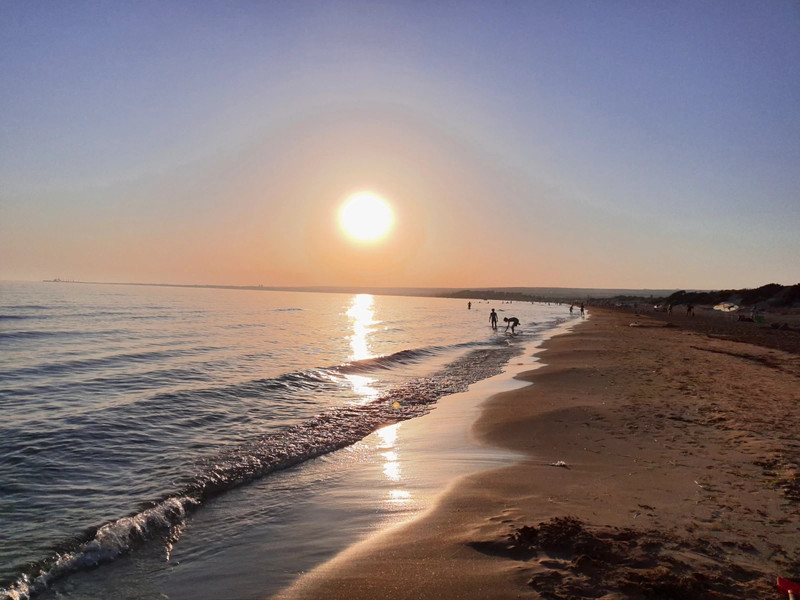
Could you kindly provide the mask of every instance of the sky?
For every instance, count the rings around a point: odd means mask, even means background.
[[[800,3],[794,0],[742,1],[440,1],[108,2],[3,0],[0,9],[0,280],[64,280],[229,285],[301,286],[484,287],[519,286],[678,289],[722,289],[800,283]],[[336,221],[340,206],[359,191],[378,195],[391,206],[395,222],[386,237],[367,243],[349,238]]]

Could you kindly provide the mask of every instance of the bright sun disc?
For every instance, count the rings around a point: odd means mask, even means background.
[[[387,203],[379,197],[370,193],[360,193],[349,198],[340,211],[339,218],[343,230],[351,237],[361,241],[371,241],[379,239],[388,232],[393,222],[393,214]]]

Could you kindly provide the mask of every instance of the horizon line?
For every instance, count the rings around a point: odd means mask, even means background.
[[[607,292],[672,293],[682,288],[614,288],[547,286],[484,286],[456,287],[352,285],[267,286],[260,284],[243,285],[225,284],[205,284],[138,282],[92,281],[56,279],[34,280],[46,283],[66,283],[104,285],[119,285],[213,289],[233,289],[257,291],[289,291],[323,293],[372,293],[390,295],[423,295],[434,296],[438,294],[476,292],[527,293],[546,292],[550,294],[558,292]],[[692,289],[691,291],[708,291]],[[686,292],[690,288],[684,288]]]

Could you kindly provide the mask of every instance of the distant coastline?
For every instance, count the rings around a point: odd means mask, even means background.
[[[382,295],[410,296],[511,301],[568,301],[627,297],[660,299],[675,293],[678,289],[624,289],[537,287],[481,287],[468,289],[458,288],[393,287],[365,286],[268,286],[258,285],[246,286],[226,285],[114,282],[82,281],[55,279],[43,281],[49,283],[67,283],[101,285],[111,285],[241,290],[258,291],[279,291],[323,293],[346,293]]]
[[[42,282],[102,285],[137,286],[262,291],[359,294],[451,298],[469,300],[578,303],[585,302],[590,305],[609,306],[609,302],[638,305],[653,304],[656,308],[670,304],[674,306],[686,304],[702,305],[707,304],[712,306],[721,302],[732,302],[740,306],[781,307],[797,307],[800,303],[800,283],[794,285],[768,284],[755,288],[713,290],[639,289],[604,288],[528,287],[502,287],[450,288],[357,286],[274,286],[254,285],[248,286],[226,285],[83,281],[54,278]]]

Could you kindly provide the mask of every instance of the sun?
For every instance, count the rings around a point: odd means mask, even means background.
[[[342,228],[347,235],[359,241],[364,241],[368,242],[375,241],[385,236],[392,227],[394,220],[394,216],[387,202],[375,194],[364,192],[351,195],[339,211],[339,221]]]

